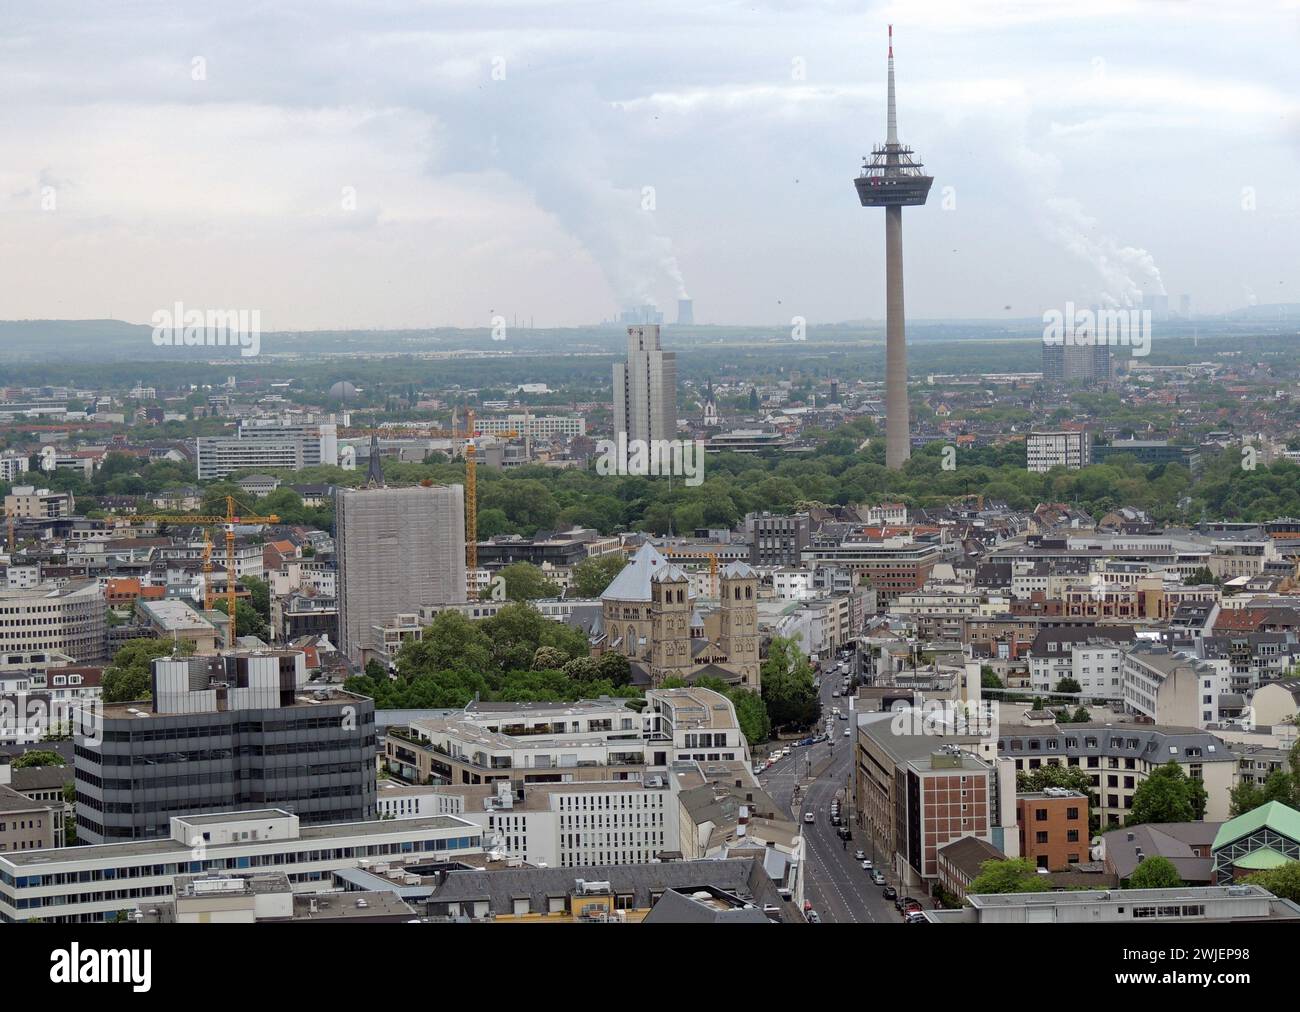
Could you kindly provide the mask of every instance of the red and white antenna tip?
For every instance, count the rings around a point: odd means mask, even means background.
[[[888,27],[888,40],[889,38],[888,54],[889,58],[893,58],[892,47],[892,23]]]

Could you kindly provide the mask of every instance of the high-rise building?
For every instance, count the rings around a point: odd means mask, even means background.
[[[678,299],[678,306],[677,325],[693,325],[693,299]]]
[[[934,178],[924,174],[922,163],[914,159],[914,150],[899,143],[897,133],[891,24],[889,31],[887,113],[887,138],[885,144],[876,146],[854,182],[863,207],[884,207],[886,212],[886,464],[891,469],[901,468],[911,454],[905,328],[901,212],[903,206],[919,206],[926,202]]]
[[[1042,369],[1044,381],[1049,384],[1061,384],[1074,381],[1109,381],[1111,372],[1111,347],[1108,343],[1100,342],[1092,345],[1054,344],[1044,343],[1042,353]]]
[[[1045,473],[1058,466],[1073,470],[1088,466],[1091,462],[1091,435],[1085,431],[1034,431],[1027,436],[1027,470],[1036,473]]]
[[[675,438],[677,415],[676,380],[676,357],[674,352],[664,352],[660,345],[660,328],[656,325],[628,326],[628,357],[626,363],[615,363],[613,370],[613,399],[615,435],[624,434],[628,440],[669,440]]]
[[[380,487],[338,490],[336,500],[340,649],[349,660],[361,666],[376,655],[382,642],[382,629],[398,615],[417,613],[421,607],[465,602],[467,593],[463,485],[396,488]]]
[[[217,812],[258,805],[274,805],[294,812],[306,825],[373,820],[376,815],[374,758],[376,743],[373,700],[334,688],[310,688],[302,652],[282,650],[157,659],[152,666],[152,700],[104,704],[100,735],[78,739],[75,762],[79,840],[99,844],[126,840],[166,838],[172,816]]]
[[[337,425],[330,423],[301,424],[281,422],[242,422],[237,437],[198,437],[197,442],[196,465],[198,479],[205,480],[223,478],[235,471],[250,469],[301,469],[323,465],[338,465]]]

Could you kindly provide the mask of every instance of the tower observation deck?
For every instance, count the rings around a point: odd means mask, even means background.
[[[886,465],[891,469],[900,469],[909,458],[911,449],[904,312],[901,209],[905,206],[919,206],[926,202],[933,180],[924,170],[911,148],[901,144],[897,136],[892,31],[890,25],[888,59],[887,134],[885,144],[874,147],[854,183],[863,207],[884,207],[886,212]]]

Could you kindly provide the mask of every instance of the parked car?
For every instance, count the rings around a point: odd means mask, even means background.
[[[927,919],[924,913],[919,908],[909,912],[905,917],[904,923],[911,924],[924,923],[928,923]]]
[[[897,899],[897,891],[893,886],[885,885],[882,891],[882,894],[885,899],[891,901]]]
[[[844,737],[851,737],[851,729],[846,728],[844,731]]]
[[[873,870],[871,873],[871,878],[874,885],[881,886],[886,885],[886,880],[883,874],[878,870]]]
[[[866,861],[866,856],[864,849],[859,849],[855,851],[855,860],[860,861]]]

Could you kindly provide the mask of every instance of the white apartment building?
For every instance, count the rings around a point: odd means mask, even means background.
[[[879,505],[868,507],[866,520],[868,524],[877,525],[889,525],[894,526],[907,524],[907,509],[904,503],[884,503]]]
[[[1092,461],[1091,452],[1092,443],[1090,434],[1085,431],[1043,431],[1030,433],[1027,438],[1027,469],[1034,473],[1046,473],[1054,467],[1064,467],[1070,471],[1088,466]]]
[[[474,856],[483,852],[483,829],[461,817],[446,815],[414,819],[348,823],[300,828],[298,816],[278,808],[171,818],[170,838],[6,853],[0,853],[0,922],[84,923],[116,920],[119,914],[173,899],[176,875],[271,869],[286,875],[295,894],[332,890],[332,873],[376,860],[399,865]]]
[[[1217,665],[1200,660],[1189,654],[1171,651],[1164,647],[1141,642],[1127,652],[1123,666],[1123,695],[1126,708],[1161,725],[1203,728],[1219,720],[1221,699],[1230,692],[1231,675],[1227,665]]]
[[[1034,692],[1051,692],[1064,677],[1075,681],[1085,695],[1114,698],[1122,694],[1122,667],[1125,650],[1117,644],[1104,640],[1095,640],[1070,645],[1069,652],[1063,655],[1030,658],[1030,682]]]
[[[770,575],[774,598],[783,601],[804,601],[816,597],[819,592],[814,589],[814,575],[812,570],[789,567],[767,570]]]
[[[329,423],[294,423],[253,419],[241,421],[237,436],[201,437],[197,439],[197,477],[201,481],[223,478],[236,471],[245,470],[301,469],[323,465],[338,465],[337,425]]]
[[[106,649],[106,608],[103,594],[96,581],[81,581],[64,585],[46,583],[30,589],[0,589],[0,669],[23,668],[43,669],[52,665],[66,663],[68,658],[82,662],[104,658]]]
[[[586,425],[584,416],[554,416],[548,415],[538,416],[520,413],[509,415],[503,418],[475,417],[475,429],[485,434],[499,434],[510,431],[532,438],[571,437],[586,435]]]
[[[605,780],[520,786],[505,780],[483,785],[409,786],[380,782],[379,811],[397,820],[440,814],[457,815],[484,828],[484,846],[494,857],[542,866],[569,868],[653,862],[666,852],[683,854],[687,860],[726,857],[734,847],[766,847],[768,841],[797,863],[801,849],[798,828],[756,784],[746,762],[675,761],[664,771],[640,781]]]
[[[749,746],[740,730],[733,703],[724,696],[703,688],[646,690],[646,705],[639,714],[619,699],[582,700],[570,703],[473,703],[452,717],[413,721],[408,727],[391,729],[384,744],[383,764],[408,782],[475,786],[506,781],[525,787],[540,784],[569,784],[602,780],[642,783],[678,759],[705,762],[749,762]]]
[[[0,481],[13,484],[19,476],[29,470],[29,458],[20,454],[16,456],[0,456]]]

